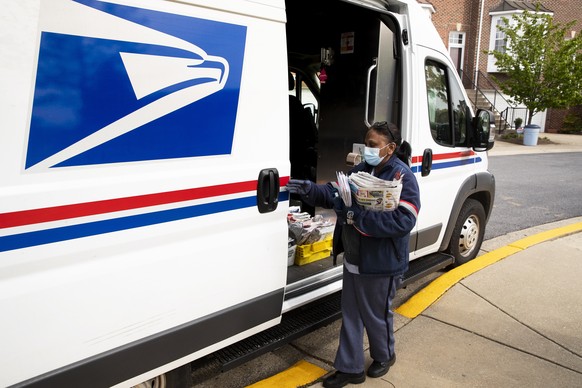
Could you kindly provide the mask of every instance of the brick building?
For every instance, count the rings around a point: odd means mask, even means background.
[[[443,41],[448,48],[467,89],[471,89],[476,81],[479,87],[491,94],[494,87],[487,80],[491,78],[491,74],[502,76],[497,72],[493,58],[483,52],[487,50],[494,50],[496,42],[502,42],[503,38],[496,34],[496,23],[503,17],[511,18],[512,14],[526,10],[534,11],[537,1],[531,0],[417,0],[431,15],[432,20]],[[552,13],[555,21],[559,23],[564,23],[574,20],[582,20],[582,5],[580,0],[540,0],[541,11]],[[562,123],[567,111],[552,109],[534,116],[540,126],[547,131],[554,132],[561,128]],[[578,22],[573,28],[572,34],[579,34],[582,24]],[[514,114],[524,117],[525,109],[513,109]],[[507,106],[502,102],[500,107],[497,107],[498,98],[495,103],[498,110],[502,110]],[[582,113],[582,107],[572,108],[572,112]]]

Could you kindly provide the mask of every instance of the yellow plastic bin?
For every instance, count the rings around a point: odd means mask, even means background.
[[[301,266],[330,256],[332,251],[333,240],[332,236],[328,236],[325,240],[316,242],[312,244],[304,245],[298,245],[296,251],[295,260],[295,264]]]

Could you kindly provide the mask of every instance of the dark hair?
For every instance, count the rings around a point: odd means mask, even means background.
[[[389,142],[394,142],[397,147],[395,151],[395,155],[402,161],[409,166],[411,161],[411,147],[409,143],[402,140],[401,133],[399,129],[395,124],[383,121],[381,122],[376,122],[371,125],[368,130],[374,130],[381,135],[387,138]]]

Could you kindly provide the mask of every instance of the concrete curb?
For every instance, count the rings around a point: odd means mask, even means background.
[[[477,257],[473,260],[449,271],[439,277],[414,295],[407,301],[396,309],[395,312],[407,318],[412,319],[418,316],[435,302],[449,289],[458,282],[476,272],[507,257],[524,250],[534,245],[575,233],[582,232],[582,222],[577,222],[572,224],[542,232],[536,234],[513,242]]]

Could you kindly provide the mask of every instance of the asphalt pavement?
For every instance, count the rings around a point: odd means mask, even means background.
[[[385,376],[376,379],[368,378],[360,387],[383,387],[582,387],[582,267],[582,216],[516,232],[484,242],[479,256],[469,263],[445,272],[395,309],[396,363]],[[333,363],[341,321],[337,321],[325,337],[313,332],[295,342],[294,347],[311,356],[282,372],[251,386],[255,388],[274,387],[322,386],[321,380],[333,371]],[[582,152],[582,136],[540,133],[540,138],[547,137],[553,143],[530,146],[497,141],[489,155],[511,155],[523,153]],[[367,366],[372,362],[367,352]]]

